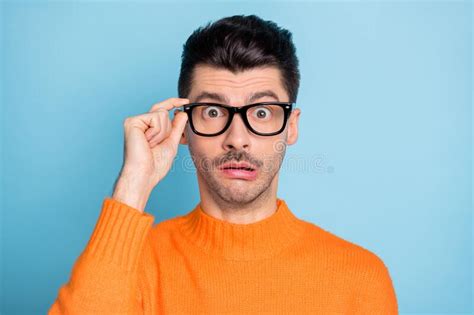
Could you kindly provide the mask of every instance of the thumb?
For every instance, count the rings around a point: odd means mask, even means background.
[[[187,114],[184,112],[178,111],[175,115],[172,121],[172,129],[168,138],[166,141],[170,141],[173,145],[173,146],[177,146],[179,143],[182,134],[186,125],[188,118]]]

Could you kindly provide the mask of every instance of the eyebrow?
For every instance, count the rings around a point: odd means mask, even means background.
[[[219,102],[229,104],[229,100],[225,95],[218,93],[203,91],[196,97],[195,102],[198,102],[203,99],[210,99]],[[279,101],[277,94],[270,90],[265,90],[263,91],[256,92],[249,96],[247,100],[247,103],[251,103],[258,99],[262,98],[263,97],[271,97],[275,99],[277,101]]]

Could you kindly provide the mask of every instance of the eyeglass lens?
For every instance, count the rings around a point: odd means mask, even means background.
[[[212,105],[199,105],[192,111],[192,117],[194,128],[199,132],[205,134],[212,134],[217,133],[223,130],[228,122],[229,116],[230,114],[228,108]],[[248,109],[246,113],[247,120],[252,128],[259,133],[272,133],[276,132],[282,128],[284,121],[284,109],[278,105],[273,105],[259,105]]]

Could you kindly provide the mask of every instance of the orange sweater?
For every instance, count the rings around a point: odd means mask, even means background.
[[[338,237],[312,223],[297,218],[290,210],[284,200],[277,199],[278,210],[266,219],[250,224],[234,224],[211,217],[201,209],[200,204],[187,214],[167,220],[153,226],[154,216],[136,209],[107,196],[103,202],[101,213],[87,246],[74,264],[69,282],[60,287],[57,298],[47,314],[224,314],[398,314],[396,296],[388,270],[381,259],[369,250]]]

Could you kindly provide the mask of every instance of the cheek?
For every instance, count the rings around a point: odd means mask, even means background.
[[[219,146],[217,142],[211,138],[201,137],[196,135],[192,135],[189,139],[189,149],[192,154],[197,157],[201,159],[212,159],[219,155]]]
[[[287,134],[287,130],[286,130],[279,135],[278,134],[278,138],[274,138],[267,148],[267,151],[269,155],[275,156],[279,155],[285,151],[287,146],[286,140]]]
[[[279,155],[280,155],[279,151],[280,151],[281,144],[280,142],[270,141],[272,142],[264,143],[259,143],[253,148],[257,149],[253,151],[252,154],[255,157],[265,164],[267,165],[271,163]]]
[[[285,139],[282,137],[277,139],[272,141],[272,142],[265,146],[265,151],[262,156],[264,157],[264,162],[269,170],[278,167],[281,163],[286,151],[287,145]]]

